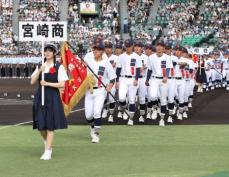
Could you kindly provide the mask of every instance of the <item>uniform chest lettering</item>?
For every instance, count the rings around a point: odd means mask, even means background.
[[[161,61],[161,68],[166,68],[166,61]]]
[[[105,68],[106,67],[100,66],[99,65],[98,74],[100,76],[104,76]]]
[[[130,66],[134,67],[136,64],[136,59],[131,59],[130,64]]]

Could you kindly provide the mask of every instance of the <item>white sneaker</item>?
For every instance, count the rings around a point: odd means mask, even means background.
[[[170,115],[167,120],[168,123],[173,123],[173,119]]]
[[[188,106],[190,108],[192,108],[192,103],[189,103]]]
[[[154,110],[151,116],[151,119],[156,120],[158,115],[157,111],[155,110]]]
[[[95,128],[91,128],[90,126],[90,137],[93,138],[95,134]]]
[[[206,92],[210,91],[209,90],[209,88],[206,88]]]
[[[125,112],[124,111],[122,119],[123,118],[125,120],[129,119],[128,118],[128,114]]]
[[[117,115],[118,118],[122,118],[123,116],[122,112],[120,110]]]
[[[93,143],[99,143],[100,139],[98,134],[95,133],[91,141]]]
[[[52,150],[45,150],[44,154],[42,155],[40,159],[43,160],[51,160],[52,152]]]
[[[226,87],[226,90],[229,90],[229,87]]]
[[[213,86],[212,85],[211,90],[214,90],[216,88]]]
[[[112,122],[110,123],[114,122],[113,117],[113,115],[110,115],[108,119],[108,122]]]
[[[223,82],[222,87],[226,87],[226,84],[224,83]]]
[[[147,115],[146,119],[151,119],[151,111],[147,113]]]
[[[132,119],[129,119],[128,122],[128,124],[126,125],[133,126],[133,124],[134,124]]]
[[[139,122],[144,123],[144,120],[143,116],[140,116],[139,118]]]
[[[188,117],[187,112],[184,112],[183,114],[183,118],[187,119]]]
[[[103,109],[102,116],[102,118],[106,118],[108,113],[108,110],[107,109]]]
[[[182,115],[180,112],[177,117],[178,120],[183,120]]]
[[[161,127],[165,126],[165,122],[162,118],[159,122],[159,126],[163,126]]]

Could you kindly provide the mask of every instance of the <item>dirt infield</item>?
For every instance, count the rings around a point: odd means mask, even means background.
[[[8,125],[15,124],[32,120],[32,104],[31,95],[34,95],[35,87],[30,86],[28,79],[0,79],[0,125]],[[229,93],[224,89],[220,89],[201,94],[195,93],[193,105],[190,112],[188,119],[181,121],[175,121],[175,124],[189,125],[194,124],[229,124]],[[70,124],[86,124],[83,107],[83,99],[75,109],[77,111],[71,114],[68,119]],[[126,124],[126,121],[115,118],[115,124]],[[145,122],[145,124],[152,124],[156,125],[158,124],[157,120],[155,121],[150,120]],[[137,116],[140,114],[137,112],[135,119],[137,125]],[[107,124],[106,118],[103,124]],[[7,96],[4,96],[4,93],[7,93]]]

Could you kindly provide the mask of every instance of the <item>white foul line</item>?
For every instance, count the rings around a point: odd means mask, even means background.
[[[16,127],[22,125],[28,124],[34,122],[32,121],[28,121],[26,122],[22,122],[17,124],[11,125],[0,127],[0,130],[7,129],[7,128]],[[85,108],[80,108],[82,109],[78,109],[71,111],[71,113],[78,112],[85,110]]]
[[[13,127],[17,127],[18,126],[27,124],[32,123],[32,121],[28,121],[26,122],[22,122],[17,124],[6,126],[1,127],[0,130]]]

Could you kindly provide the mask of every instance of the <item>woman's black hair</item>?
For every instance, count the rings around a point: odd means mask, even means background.
[[[44,49],[45,52],[47,49],[51,49],[51,51],[52,51],[54,55],[53,60],[55,70],[56,68],[56,52],[53,48],[47,47],[45,48]],[[46,58],[44,58],[44,62],[46,62]]]

